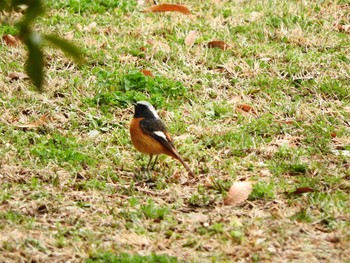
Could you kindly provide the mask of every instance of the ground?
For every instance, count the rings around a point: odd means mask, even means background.
[[[0,86],[0,262],[7,262],[189,262],[350,262],[350,153],[349,2],[342,1],[177,1],[191,10],[190,16],[177,12],[158,13],[144,12],[150,5],[147,1],[143,5],[134,1],[50,1],[45,14],[37,23],[35,29],[44,33],[54,33],[72,41],[84,51],[84,63],[76,64],[59,51],[50,47],[45,48],[45,90],[39,94],[28,79],[12,79],[9,73],[25,71],[26,50],[24,45],[9,46],[1,40]],[[148,100],[155,106],[173,136],[176,147],[196,175],[193,179],[176,160],[162,156],[151,173],[143,170],[149,159],[135,150],[131,143],[128,128],[133,112],[132,102]],[[247,200],[236,206],[224,206],[223,201],[230,186],[237,181],[253,182],[253,191]],[[0,30],[1,35],[17,33],[14,23],[22,15],[13,12]],[[196,30],[196,37],[184,42],[191,30]],[[225,41],[212,49],[212,41]],[[21,127],[30,124],[35,127]]]

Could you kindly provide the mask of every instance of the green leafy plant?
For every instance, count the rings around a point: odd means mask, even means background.
[[[202,185],[198,185],[197,190],[197,191],[192,193],[188,200],[188,203],[193,206],[197,206],[200,207],[209,205],[213,200],[212,199],[206,188]]]
[[[22,19],[16,23],[16,27],[18,27],[19,32],[19,36],[27,47],[28,51],[28,56],[26,62],[26,70],[34,85],[41,91],[43,86],[44,76],[44,56],[43,47],[45,43],[56,47],[62,50],[66,54],[72,57],[77,61],[82,60],[81,51],[70,42],[54,35],[40,34],[33,29],[33,25],[39,17],[45,13],[45,9],[41,0],[16,0],[14,1],[7,0],[1,1],[0,8],[0,12],[5,11],[9,11],[9,17],[21,6],[27,6],[24,12]]]
[[[169,100],[178,100],[187,96],[187,91],[181,82],[168,79],[158,76],[152,78],[144,75],[140,72],[135,72],[122,76],[119,80],[116,73],[102,72],[98,72],[98,86],[102,87],[102,91],[108,88],[109,92],[100,92],[91,99],[84,100],[89,106],[99,106],[104,111],[114,107],[125,107],[132,103],[141,100],[147,100],[157,107],[165,106]]]
[[[155,203],[152,199],[149,199],[147,204],[139,206],[144,214],[147,218],[156,219],[164,219],[165,216],[169,213],[169,209],[166,207],[156,206]]]

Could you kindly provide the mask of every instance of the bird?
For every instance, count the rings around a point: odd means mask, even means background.
[[[130,130],[131,140],[135,148],[140,152],[149,155],[150,157],[146,170],[148,170],[154,155],[157,155],[152,168],[153,169],[157,161],[158,156],[161,154],[165,154],[179,161],[187,170],[192,177],[194,174],[190,167],[186,164],[174,146],[173,141],[164,123],[163,123],[154,107],[147,101],[139,101],[134,104],[135,109],[134,111],[134,115],[130,124]]]

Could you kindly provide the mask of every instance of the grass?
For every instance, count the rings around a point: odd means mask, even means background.
[[[0,113],[0,261],[141,262],[227,262],[233,261],[262,262],[299,262],[307,258],[315,262],[350,262],[349,218],[350,162],[347,156],[350,147],[349,34],[337,30],[337,25],[349,25],[347,1],[178,1],[192,10],[192,17],[176,13],[147,13],[134,1],[80,1],[66,0],[46,3],[50,8],[37,26],[40,30],[73,39],[85,51],[85,62],[77,66],[57,50],[46,49],[46,91],[38,94],[27,80],[10,81],[5,77],[12,72],[23,72],[26,52],[23,46],[12,47],[1,45]],[[133,111],[132,102],[146,99],[156,106],[174,138],[178,150],[196,173],[196,179],[188,178],[186,171],[174,160],[161,156],[155,170],[150,173],[142,171],[148,160],[131,146],[128,127]],[[232,183],[241,180],[256,181],[249,200],[236,207],[223,206],[223,199]],[[35,121],[47,112],[51,116],[45,125],[36,129],[20,129],[16,125]],[[224,40],[231,48],[226,51],[206,48],[211,40]],[[198,30],[198,36],[192,48],[183,45],[189,30]],[[10,23],[0,28],[0,34],[16,34],[16,28]],[[242,112],[236,108],[240,103],[251,106],[255,113]],[[310,187],[313,192],[293,194],[297,188]],[[144,76],[139,70],[150,70],[155,77]]]

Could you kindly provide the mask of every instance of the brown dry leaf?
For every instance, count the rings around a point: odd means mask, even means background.
[[[340,237],[334,234],[328,234],[325,238],[326,241],[333,243],[339,243],[341,241]]]
[[[83,27],[82,30],[82,31],[86,32],[90,32],[93,28],[96,28],[97,24],[96,22],[93,22],[88,25]]]
[[[297,188],[294,192],[291,193],[294,194],[301,194],[310,192],[314,192],[314,189],[309,187],[299,187],[301,188]]]
[[[160,109],[158,112],[159,115],[163,118],[170,119],[174,118],[174,112],[163,110],[165,109]]]
[[[246,112],[251,112],[251,110],[254,114],[255,112],[255,110],[250,106],[246,104],[240,104],[238,105],[237,106],[237,107]]]
[[[281,120],[277,120],[278,123],[287,124],[294,124],[295,121],[292,119],[283,119]]]
[[[270,143],[269,145],[272,146],[276,146],[280,147],[283,146],[287,146],[291,148],[297,148],[300,144],[301,138],[296,136],[286,135],[282,135],[284,136],[278,136],[273,139]]]
[[[250,182],[235,182],[230,188],[227,195],[224,200],[224,205],[229,205],[234,206],[246,200],[249,196],[252,191],[252,183]]]
[[[22,128],[37,128],[41,126],[46,122],[47,118],[50,115],[47,113],[43,115],[42,115],[39,120],[32,122],[27,124],[17,125],[17,127]]]
[[[78,30],[78,31],[82,32],[83,28],[81,24],[79,23],[77,24],[76,25],[76,26]]]
[[[341,32],[345,33],[350,34],[350,24],[346,25],[335,25],[335,28],[340,32]]]
[[[246,104],[238,104],[236,107],[236,111],[243,114],[246,113],[252,114],[256,115],[257,113],[254,108]]]
[[[182,5],[174,4],[160,4],[158,5],[154,5],[144,10],[143,12],[179,12],[186,15],[190,15],[191,13],[187,7]]]
[[[192,136],[190,135],[192,134],[186,133],[184,134],[182,134],[178,136],[174,136],[173,139],[176,141],[184,141]]]
[[[186,37],[184,41],[185,45],[189,47],[192,47],[197,37],[197,31],[195,30],[191,30]]]
[[[67,40],[73,40],[74,38],[74,31],[72,31],[64,33],[64,38]]]
[[[260,172],[260,175],[264,176],[262,177],[267,177],[272,175],[269,169],[267,167],[266,169],[262,169]]]
[[[9,34],[5,35],[2,37],[6,44],[6,45],[11,46],[17,46],[19,43],[19,39],[14,36],[13,36]]]
[[[170,46],[167,44],[160,41],[151,40],[147,40],[146,42],[151,45],[152,45],[154,49],[160,49],[164,52],[169,53],[171,50]]]
[[[145,5],[145,0],[138,0],[136,1],[139,6],[141,6]]]
[[[249,18],[248,20],[252,22],[257,20],[260,19],[263,15],[263,13],[261,12],[252,12],[251,14],[250,12]]]
[[[149,70],[143,70],[145,69],[139,71],[145,75],[145,76],[154,77],[153,73]]]
[[[202,213],[198,213],[194,212],[195,213],[189,213],[187,218],[184,218],[183,221],[185,221],[187,223],[204,223],[209,221],[209,216]]]
[[[147,6],[154,5],[155,3],[155,1],[153,0],[137,0],[138,5],[141,6]]]
[[[350,138],[348,137],[338,137],[337,134],[333,134],[332,137],[332,141],[334,149],[341,150],[339,151],[334,151],[337,152],[341,152],[341,151],[345,149],[343,148],[350,145]],[[345,150],[344,152],[346,152]]]
[[[350,151],[348,150],[331,150],[332,154],[336,155],[337,156],[343,156],[350,157]]]
[[[171,50],[170,46],[168,44],[161,42],[155,42],[157,43],[153,46],[158,47],[164,52],[165,52],[169,53]]]
[[[242,96],[240,95],[236,95],[238,96],[233,96],[229,101],[230,103],[235,104],[241,101],[242,100]]]
[[[13,72],[8,75],[8,76],[10,79],[10,81],[16,80],[29,79],[29,78],[25,73],[17,72]]]
[[[218,48],[222,50],[226,50],[230,48],[229,44],[228,46],[224,41],[212,41],[208,43],[208,48]]]
[[[136,234],[137,233],[129,232],[119,233],[118,243],[121,245],[125,244],[138,246],[147,247],[151,243],[150,238],[149,238],[145,236]]]

